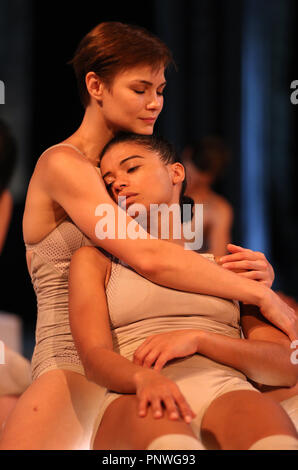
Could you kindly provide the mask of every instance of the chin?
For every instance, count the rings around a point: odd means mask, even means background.
[[[154,131],[154,125],[144,125],[142,126],[137,126],[135,130],[133,132],[137,134],[146,135],[152,135]]]

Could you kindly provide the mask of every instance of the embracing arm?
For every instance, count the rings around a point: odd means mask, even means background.
[[[293,352],[289,339],[279,330],[272,325],[264,321],[259,312],[257,307],[249,305],[241,305],[242,311],[241,322],[245,339],[232,338],[209,332],[199,332],[198,339],[198,353],[205,355],[212,359],[242,371],[248,378],[257,383],[275,386],[285,386],[290,387],[296,384],[298,377],[298,366],[291,361],[291,356]]]
[[[245,279],[211,262],[200,255],[175,244],[162,240],[150,239],[149,234],[142,229],[134,220],[124,213],[121,218],[131,230],[139,232],[142,237],[134,239],[128,235],[121,238],[114,237],[98,239],[95,232],[96,225],[99,221],[99,217],[95,215],[98,204],[106,204],[113,212],[117,234],[118,219],[121,211],[109,196],[102,180],[99,176],[97,170],[86,160],[72,153],[63,152],[59,155],[48,152],[47,156],[38,163],[43,167],[41,173],[43,177],[41,183],[47,190],[48,195],[61,206],[76,224],[96,245],[100,246],[134,268],[137,272],[155,283],[180,290],[219,296],[230,299],[237,299],[244,302],[260,306],[264,315],[275,323],[294,339],[297,335],[292,317],[293,313],[291,308],[285,304],[267,288],[256,281]],[[277,315],[277,306],[280,307]]]

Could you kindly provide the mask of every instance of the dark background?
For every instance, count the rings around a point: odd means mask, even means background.
[[[19,162],[12,188],[15,198],[14,214],[4,251],[0,258],[1,272],[0,310],[18,314],[23,319],[24,333],[24,354],[29,358],[32,351],[36,313],[35,295],[26,268],[21,226],[26,189],[39,154],[48,147],[64,139],[79,126],[83,113],[77,94],[73,71],[67,63],[71,58],[80,39],[99,22],[113,20],[142,25],[161,37],[172,50],[179,70],[168,72],[165,106],[155,130],[174,142],[180,151],[190,140],[207,135],[217,135],[223,138],[231,150],[232,160],[223,178],[215,188],[232,203],[235,213],[232,242],[264,252],[275,268],[276,278],[273,288],[298,298],[296,273],[298,258],[296,243],[298,232],[297,201],[297,128],[298,106],[290,103],[290,83],[298,78],[297,64],[298,38],[297,28],[298,4],[297,0],[188,0],[158,0],[147,2],[97,2],[75,3],[67,1],[38,2],[34,1],[2,0],[0,26],[0,78],[6,85],[6,104],[0,106],[0,117],[8,122],[16,136],[19,148]]]

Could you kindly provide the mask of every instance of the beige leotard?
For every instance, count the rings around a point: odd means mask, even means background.
[[[30,273],[33,286],[36,294],[38,311],[36,329],[36,341],[31,363],[33,380],[48,370],[57,369],[65,369],[84,374],[84,369],[78,356],[73,340],[70,329],[68,311],[68,275],[71,258],[75,251],[83,246],[93,245],[90,241],[67,216],[61,223],[40,242],[33,244],[26,244],[26,249],[30,254]],[[70,144],[59,144],[52,146],[69,146],[83,155],[77,148]]]

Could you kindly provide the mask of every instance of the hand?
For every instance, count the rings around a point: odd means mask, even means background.
[[[280,296],[270,289],[265,288],[264,294],[259,305],[260,310],[264,317],[272,323],[279,328],[288,336],[291,341],[294,341],[298,339],[298,318],[294,309],[290,307],[287,303],[282,300]]]
[[[147,414],[147,407],[151,406],[154,419],[163,417],[163,412],[162,403],[163,403],[168,414],[168,418],[172,420],[179,420],[179,413],[184,420],[188,425],[196,415],[192,410],[182,394],[176,383],[156,371],[144,369],[135,373],[136,393],[138,400],[138,413],[140,417],[145,417]]]
[[[258,281],[270,288],[272,286],[275,276],[274,271],[271,265],[268,261],[263,253],[254,251],[232,244],[227,245],[228,250],[231,254],[226,255],[222,257],[217,257],[216,261],[223,267],[240,275],[249,279]]]
[[[297,316],[298,314],[298,304],[295,298],[289,296],[280,291],[276,291],[277,295],[292,308],[293,308],[296,314]]]
[[[138,347],[134,354],[133,361],[136,364],[141,366],[150,368],[155,361],[154,370],[160,371],[165,364],[170,360],[179,357],[185,357],[196,353],[198,345],[198,330],[177,330],[179,331],[174,331],[150,336]]]

